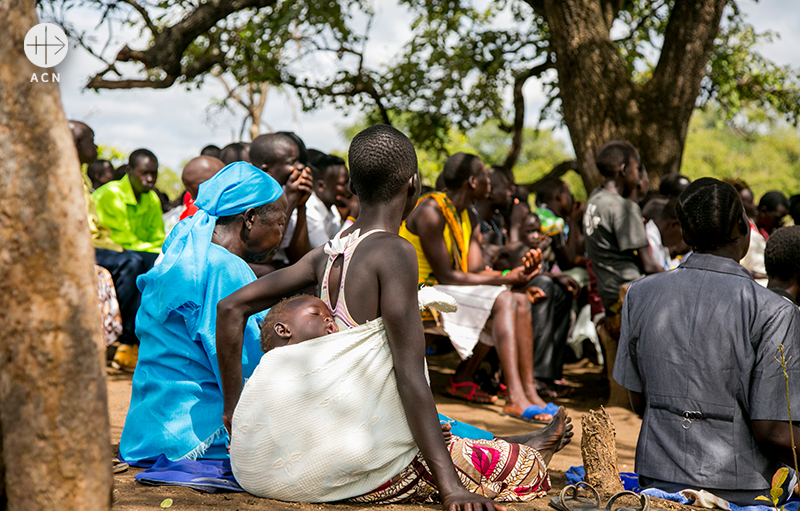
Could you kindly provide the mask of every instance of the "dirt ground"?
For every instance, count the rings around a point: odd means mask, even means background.
[[[213,509],[227,511],[242,510],[295,510],[328,509],[338,511],[361,509],[368,506],[347,505],[293,504],[258,498],[245,493],[230,493],[208,494],[185,488],[163,486],[159,487],[144,486],[133,480],[139,469],[131,468],[115,476],[114,498],[113,510],[118,511],[161,510],[164,499],[172,499],[171,510],[187,511]],[[582,465],[580,450],[580,417],[590,409],[598,409],[607,394],[607,383],[601,377],[602,368],[585,360],[565,366],[565,377],[576,387],[573,396],[553,401],[566,407],[575,425],[575,436],[571,444],[554,456],[549,467],[552,488],[550,494],[556,494],[566,485],[565,472],[570,466]],[[542,427],[519,420],[499,415],[501,405],[473,405],[443,396],[442,392],[457,363],[455,354],[428,357],[432,387],[440,413],[490,431],[500,436],[518,434]],[[112,441],[115,454],[131,397],[131,375],[109,368],[107,377]],[[609,408],[617,433],[618,462],[620,471],[633,471],[635,448],[641,422],[633,412],[620,408]],[[549,497],[526,503],[511,504],[506,507],[511,510],[539,510],[550,509],[547,504]],[[380,506],[387,511],[399,511],[427,509],[437,510],[442,508],[436,505],[414,505]]]

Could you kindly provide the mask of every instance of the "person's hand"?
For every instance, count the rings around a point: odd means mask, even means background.
[[[287,200],[291,209],[304,204],[308,199],[312,190],[312,179],[310,169],[306,167],[302,169],[295,169],[290,176],[285,187],[285,192]]]
[[[228,412],[224,412],[223,415],[223,423],[230,437],[232,432],[232,416],[233,414]]]
[[[527,267],[523,265],[510,270],[507,274],[503,276],[503,284],[514,287],[526,285],[536,274],[535,272],[530,272]]]
[[[581,224],[585,211],[585,203],[581,201],[577,201],[573,203],[573,207],[568,219],[569,223],[574,223]]]
[[[452,440],[452,432],[451,434],[452,424],[445,422],[440,422],[441,427],[445,444],[449,446]]]
[[[505,506],[498,504],[487,498],[476,494],[471,493],[463,487],[446,495],[442,493],[440,494],[442,501],[443,508],[448,511],[506,511]]]
[[[526,293],[531,304],[535,304],[540,301],[544,299],[548,295],[540,288],[535,286],[531,286],[526,289]]]
[[[541,269],[541,264],[543,259],[542,250],[540,249],[530,249],[523,257],[523,265],[525,272],[533,276],[539,273]]]
[[[352,193],[348,192],[347,196],[337,195],[335,199],[338,204],[343,204],[340,208],[340,214],[345,221],[348,216],[355,218],[354,219],[358,217],[360,210],[358,196]]]
[[[572,293],[574,298],[576,298],[580,292],[580,287],[578,283],[572,278],[565,274],[560,274],[556,276],[555,275],[554,279]]]
[[[543,251],[549,247],[552,243],[552,238],[549,236],[544,235],[540,238],[535,247],[531,248],[536,248]]]
[[[505,280],[504,284],[515,286],[525,285],[540,272],[542,257],[541,250],[535,249],[530,249],[523,257],[523,265],[513,269],[504,276]]]

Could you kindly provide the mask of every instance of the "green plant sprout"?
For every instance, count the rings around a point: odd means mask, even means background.
[[[784,354],[784,347],[782,343],[778,347],[780,358],[774,357],[781,367],[785,378],[787,404],[790,433],[790,440],[792,449],[794,465],[796,474],[800,474],[800,470],[798,470],[798,462],[792,424],[788,373],[786,367],[787,362],[791,360],[791,356],[787,359]],[[772,481],[772,486],[770,490],[770,497],[762,496],[756,497],[756,500],[761,500],[772,503],[778,509],[778,503],[783,493],[783,486],[790,470],[786,467],[781,467],[774,475]],[[785,506],[781,506],[779,509],[783,510]]]

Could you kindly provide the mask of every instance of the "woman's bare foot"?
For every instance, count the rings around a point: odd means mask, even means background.
[[[574,434],[571,419],[568,415],[564,407],[559,407],[558,411],[549,424],[543,428],[537,431],[528,434],[511,437],[497,437],[508,442],[524,444],[537,450],[542,456],[547,465],[550,461],[554,453],[558,452],[570,443]]]

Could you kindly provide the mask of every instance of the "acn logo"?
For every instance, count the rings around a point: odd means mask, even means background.
[[[24,42],[24,50],[26,55],[30,62],[39,67],[44,68],[54,67],[64,60],[68,50],[66,35],[62,29],[56,25],[49,23],[40,23],[30,29],[26,35]]]

